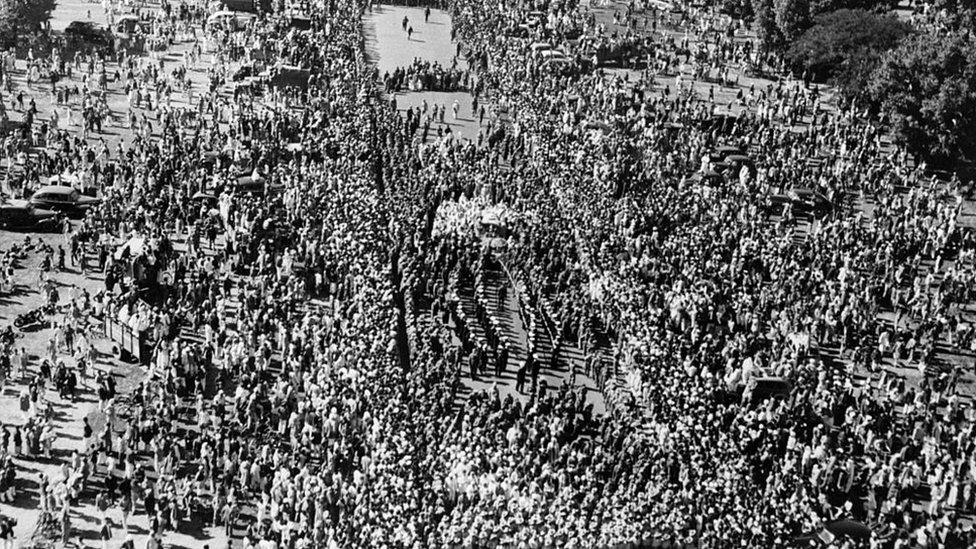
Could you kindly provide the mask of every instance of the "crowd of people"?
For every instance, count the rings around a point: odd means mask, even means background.
[[[467,91],[470,86],[470,75],[468,71],[459,69],[453,66],[448,68],[443,67],[439,64],[415,58],[412,64],[406,67],[397,67],[392,74],[387,73],[383,75],[385,93],[394,93],[404,91],[425,91],[448,92]]]
[[[26,155],[28,135],[10,143],[27,189],[55,174],[82,173],[103,198],[72,231],[70,259],[86,265],[94,249],[105,289],[51,300],[64,311],[46,360],[23,393],[24,422],[0,455],[48,455],[53,421],[42,390],[51,381],[70,400],[98,360],[91,351],[100,318],[109,315],[153,342],[145,377],[131,393],[120,394],[111,375],[92,375],[103,422],[83,425],[85,445],[55,478],[40,479],[40,501],[70,540],[73,505],[93,496],[103,542],[118,540],[133,514],[149,516],[150,545],[191,521],[218,525],[245,547],[603,547],[664,542],[697,547],[786,547],[846,519],[869,530],[838,543],[878,547],[965,547],[974,544],[973,409],[957,392],[961,372],[939,349],[971,349],[976,330],[967,310],[976,269],[976,238],[960,221],[962,182],[937,180],[857,116],[856,105],[827,105],[819,90],[786,80],[738,86],[728,73],[716,79],[733,99],[727,104],[687,75],[690,58],[701,68],[744,64],[754,55],[747,41],[707,8],[689,7],[676,27],[652,7],[634,5],[610,24],[586,4],[452,1],[449,10],[471,77],[422,62],[384,80],[388,92],[416,79],[468,87],[482,106],[483,139],[467,142],[447,132],[430,135],[428,112],[399,116],[365,54],[360,22],[369,5],[355,0],[299,2],[209,37],[219,59],[204,90],[185,79],[196,52],[174,67],[161,58],[75,57],[93,102],[99,88],[115,86],[129,95],[131,140],[112,151],[100,141],[49,128],[46,153]],[[500,261],[556,326],[552,338],[612,356],[612,371],[598,374],[609,412],[594,416],[585,389],[536,382],[541,367],[530,348],[515,367],[482,288],[484,265]],[[537,62],[533,44],[562,44],[588,36],[605,51],[629,51],[647,61],[605,71],[577,57],[570,72]],[[231,65],[258,56],[311,75],[304,81],[224,92]],[[206,12],[172,5],[152,16],[166,43],[192,37]],[[520,378],[515,395],[494,389],[463,396],[466,379],[502,376],[508,366]],[[782,209],[775,200],[802,188],[824,197],[830,206],[806,211],[798,198]],[[505,235],[483,238],[484,219],[504,211]],[[456,295],[473,286],[476,317],[466,318]],[[5,498],[17,470],[7,458],[0,483]],[[290,28],[291,8],[309,16],[310,30]],[[121,77],[101,80],[111,61]]]

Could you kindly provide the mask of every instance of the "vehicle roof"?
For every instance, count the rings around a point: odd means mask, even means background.
[[[210,15],[208,19],[214,19],[224,17],[249,18],[247,19],[256,18],[254,14],[247,12],[227,10],[220,10]]]
[[[68,24],[65,30],[71,30],[75,31],[78,30],[82,30],[101,31],[102,27],[91,22],[85,21],[73,21]]]
[[[70,194],[76,190],[73,187],[61,185],[46,185],[39,188],[35,193],[36,194],[42,193],[65,194]]]

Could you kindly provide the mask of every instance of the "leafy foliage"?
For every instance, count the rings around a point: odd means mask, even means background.
[[[809,26],[811,17],[809,0],[775,0],[775,18],[776,24],[782,36],[788,41],[792,41],[804,30]]]
[[[56,6],[56,0],[0,0],[0,31],[3,35],[3,41],[10,42],[16,42],[17,37],[26,34],[47,30],[52,13]]]
[[[776,22],[776,18],[774,10],[773,0],[751,0],[754,17],[754,28],[763,45],[767,49],[773,49],[782,43],[783,39]]]
[[[883,15],[863,10],[842,9],[817,17],[813,26],[802,34],[785,53],[785,58],[790,66],[798,72],[807,71],[814,81],[825,81],[830,79],[848,96],[858,95],[865,89],[870,75],[879,62],[882,53],[895,47],[911,30],[911,26],[891,15]]]
[[[741,18],[753,21],[753,27],[767,49],[781,50],[788,47],[815,23],[816,18],[821,15],[840,10],[864,10],[884,13],[897,6],[899,0],[722,0],[722,11],[730,15],[743,14]],[[976,3],[976,0],[940,0],[946,2]],[[744,2],[750,2],[749,10],[739,4]]]
[[[969,31],[931,30],[909,36],[896,48],[886,53],[871,78],[869,93],[889,119],[900,137],[910,150],[927,160],[939,163],[976,159],[976,37]]]
[[[721,12],[737,19],[748,20],[752,20],[754,16],[753,5],[751,0],[721,0],[719,6]]]
[[[811,11],[814,15],[827,13],[843,9],[859,9],[882,12],[894,9],[898,4],[898,0],[811,0]]]

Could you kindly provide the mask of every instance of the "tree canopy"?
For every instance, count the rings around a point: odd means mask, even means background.
[[[781,34],[788,42],[792,41],[809,26],[811,18],[811,8],[809,0],[775,0],[774,4],[775,20],[778,28]]]
[[[721,7],[723,12],[733,16],[739,16],[751,21],[753,27],[767,48],[781,51],[787,48],[807,30],[816,23],[819,16],[842,10],[852,11],[860,10],[884,13],[897,6],[898,0],[723,0]],[[976,2],[976,0],[941,0],[948,2]]]
[[[0,30],[7,40],[20,34],[36,32],[47,28],[53,11],[56,6],[56,0],[0,0]]]
[[[898,4],[898,0],[811,0],[811,11],[814,15],[827,13],[843,9],[848,9],[852,10],[859,9],[881,12],[896,8]]]
[[[909,149],[929,161],[941,162],[976,159],[976,37],[969,31],[933,30],[912,35],[903,40],[899,46],[883,55],[879,65],[870,79],[869,93]]]
[[[785,52],[785,59],[794,70],[807,72],[814,81],[832,80],[846,95],[858,95],[865,88],[868,78],[884,52],[893,48],[911,31],[911,26],[891,15],[883,15],[860,9],[854,10],[843,9],[817,16],[813,26],[804,32]]]

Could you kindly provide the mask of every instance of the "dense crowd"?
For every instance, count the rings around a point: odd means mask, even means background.
[[[689,8],[677,22],[646,6],[631,6],[614,27],[575,2],[452,2],[449,9],[471,74],[420,62],[385,79],[388,92],[404,86],[467,86],[481,105],[492,105],[477,143],[428,131],[437,111],[401,117],[379,93],[375,71],[365,57],[360,22],[367,5],[353,0],[318,0],[289,6],[309,16],[310,29],[295,29],[282,8],[207,37],[217,51],[208,89],[194,92],[186,74],[196,52],[177,63],[116,53],[119,77],[107,78],[109,55],[74,57],[87,83],[79,93],[89,136],[100,133],[99,89],[118,88],[129,97],[132,140],[112,152],[103,142],[46,127],[44,154],[25,154],[40,142],[28,132],[8,137],[7,158],[23,170],[12,186],[27,193],[52,175],[75,173],[103,198],[69,235],[70,262],[105,272],[104,290],[50,296],[61,307],[49,352],[21,396],[25,424],[4,432],[3,448],[12,456],[49,454],[53,435],[45,385],[53,384],[65,400],[91,381],[104,421],[83,424],[85,448],[65,463],[58,478],[39,478],[41,505],[71,539],[71,506],[93,494],[105,543],[137,513],[149,516],[151,545],[193,520],[220,525],[247,547],[595,547],[664,541],[703,547],[786,547],[844,518],[868,526],[871,534],[842,541],[852,547],[965,547],[973,544],[973,409],[954,393],[960,377],[938,348],[972,349],[976,329],[966,313],[976,270],[976,240],[960,223],[961,181],[938,181],[858,117],[852,105],[826,105],[817,89],[786,81],[738,86],[724,68],[748,65],[754,53],[734,27],[704,8]],[[578,342],[607,402],[608,414],[595,416],[584,389],[540,383],[538,357],[513,360],[483,289],[486,265],[500,262],[555,327],[553,339]],[[153,342],[145,377],[131,393],[120,394],[111,375],[95,374],[91,341],[107,315]],[[205,12],[180,5],[141,18],[161,45],[193,38]],[[231,64],[256,57],[310,76],[227,90]],[[561,65],[540,63],[537,44],[568,45],[582,37],[596,45]],[[500,374],[515,371],[517,394],[461,391],[464,380]],[[0,495],[11,497],[17,467],[0,463]],[[484,217],[504,217],[505,235],[484,239]],[[475,287],[476,315],[465,315],[456,295]],[[614,71],[588,60],[591,51],[614,52]],[[799,190],[824,198],[825,207],[806,207]],[[186,107],[171,100],[180,91],[195,99]],[[687,72],[714,82],[704,89]],[[764,393],[770,379],[786,389]]]
[[[392,74],[388,73],[383,74],[384,88],[387,93],[406,91],[430,91],[445,92],[468,91],[470,84],[470,76],[468,72],[454,67],[445,68],[436,63],[415,59],[410,66],[396,68]]]

